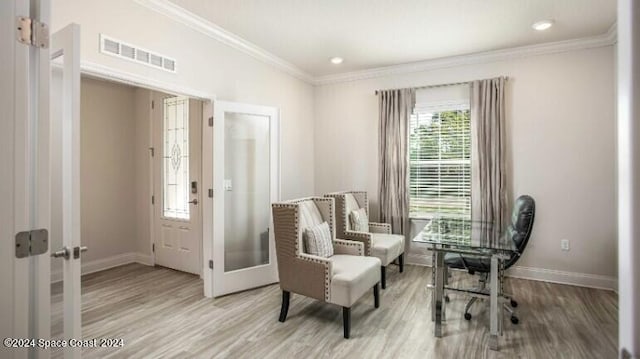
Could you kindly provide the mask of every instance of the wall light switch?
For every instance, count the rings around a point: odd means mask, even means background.
[[[568,239],[562,239],[561,242],[561,250],[564,251],[569,251],[570,249],[570,244]]]
[[[224,182],[224,190],[227,191],[232,191],[232,181],[229,179],[225,179]]]

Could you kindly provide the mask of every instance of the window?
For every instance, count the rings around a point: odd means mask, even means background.
[[[163,216],[169,218],[186,220],[190,219],[189,202],[189,100],[185,97],[173,97],[164,99],[163,144]]]
[[[410,120],[409,158],[410,162],[410,218],[429,218],[436,214],[467,219],[471,219],[471,130],[470,113],[468,104],[454,106],[425,109],[416,108]]]

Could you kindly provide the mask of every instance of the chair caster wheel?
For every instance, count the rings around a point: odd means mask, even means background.
[[[464,319],[468,321],[471,320],[472,316],[470,313],[464,313]]]
[[[518,306],[518,304],[515,300],[511,299],[510,301],[510,305],[514,308]]]
[[[447,303],[450,302],[450,299],[448,295],[444,296],[445,303],[446,301]]]
[[[519,319],[515,316],[511,316],[511,318],[510,319],[513,324],[516,325],[519,323]]]

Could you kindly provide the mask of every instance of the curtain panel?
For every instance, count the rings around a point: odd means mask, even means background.
[[[472,160],[472,219],[477,220],[492,222],[497,230],[502,230],[507,223],[508,215],[506,152],[505,97],[505,77],[474,81],[471,85],[471,102]]]
[[[409,170],[408,151],[409,121],[415,105],[415,89],[398,89],[378,91],[379,113],[379,138],[378,145],[379,159],[378,198],[380,221],[391,224],[393,233],[409,235],[409,188],[408,184]]]

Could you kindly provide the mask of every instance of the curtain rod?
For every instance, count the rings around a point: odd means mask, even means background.
[[[475,80],[471,80],[471,81],[460,82],[443,84],[429,85],[413,87],[413,88],[417,90],[420,89],[435,88],[453,86],[464,85],[472,83]],[[375,91],[376,96],[380,91],[396,90],[400,90],[397,87],[396,89],[376,90]],[[506,81],[509,79],[505,75],[504,80]]]

